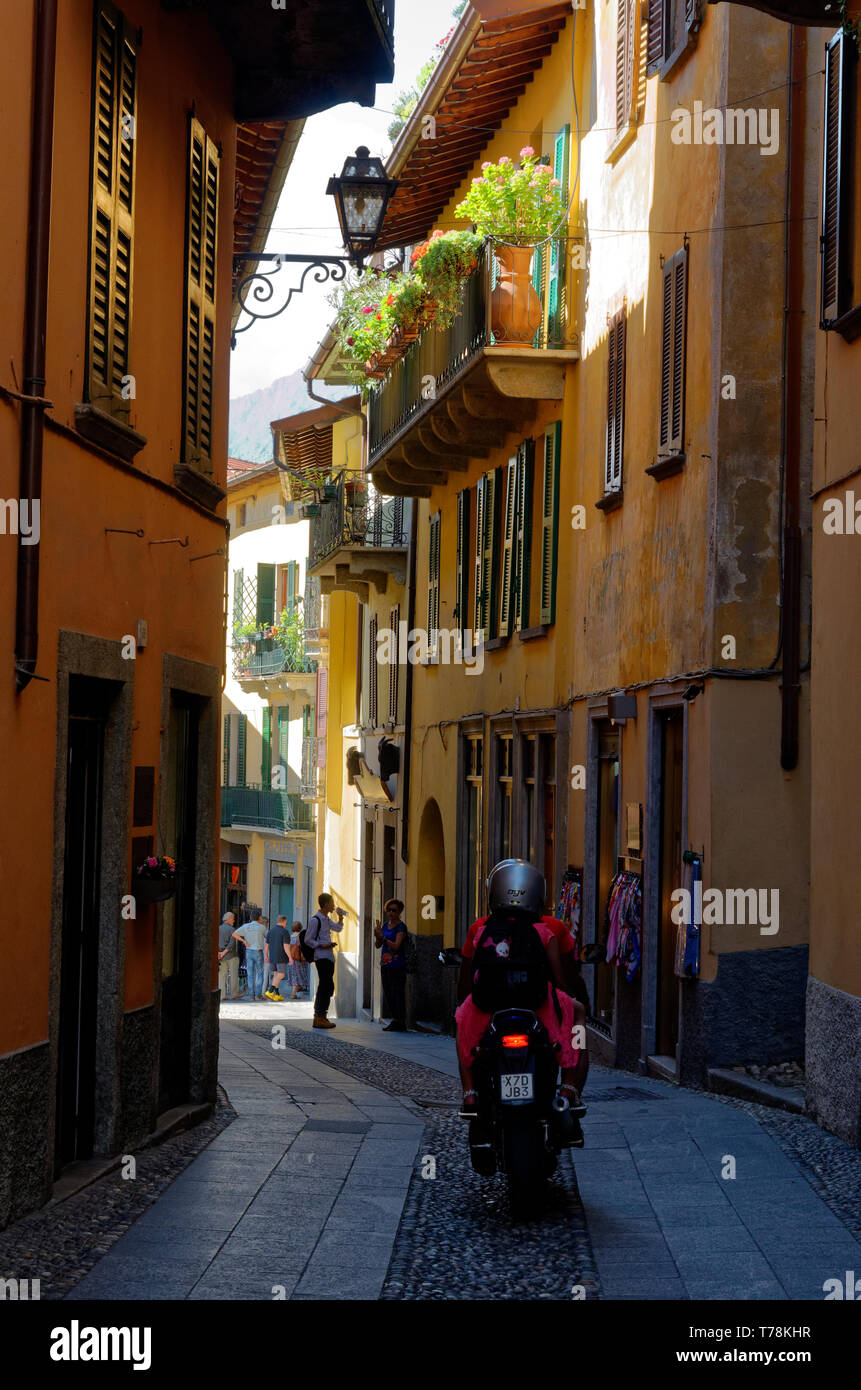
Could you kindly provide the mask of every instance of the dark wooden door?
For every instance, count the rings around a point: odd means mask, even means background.
[[[194,938],[197,817],[198,733],[199,717],[195,700],[174,694],[172,698],[169,731],[169,761],[166,794],[165,851],[175,857],[178,867],[178,892],[163,907],[163,929],[159,1112],[187,1101],[189,1096],[192,973]]]
[[[679,982],[674,970],[677,929],[671,918],[671,893],[681,886],[682,854],[683,748],[683,715],[681,710],[673,710],[662,716],[661,822],[660,879],[660,923],[657,970],[658,995],[657,1004],[657,1050],[659,1055],[675,1057],[679,1031]]]

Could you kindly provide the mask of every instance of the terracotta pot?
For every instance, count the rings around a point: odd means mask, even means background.
[[[491,328],[497,343],[513,347],[531,347],[543,318],[541,301],[532,283],[531,272],[533,250],[532,246],[514,246],[502,245],[495,249],[498,271],[497,284],[493,291],[491,301]]]

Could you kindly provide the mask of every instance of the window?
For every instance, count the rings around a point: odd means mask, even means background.
[[[396,724],[398,719],[400,655],[399,646],[399,635],[400,609],[398,604],[390,610],[390,627],[393,637],[390,649],[391,660],[389,670],[388,707],[388,718],[390,722]]]
[[[369,725],[372,729],[377,727],[378,695],[377,629],[378,623],[376,615],[370,617],[369,628],[369,675],[368,698],[368,719]]]
[[[637,46],[637,0],[617,0],[616,73],[615,110],[617,134],[621,134],[634,119],[635,78],[635,58]]]
[[[244,573],[242,569],[235,569],[233,580],[233,620],[234,638],[236,629],[243,625],[243,601]]]
[[[262,718],[262,745],[261,768],[261,783],[263,787],[271,786],[272,758],[272,709],[268,705],[264,707]]]
[[[480,734],[470,734],[464,740],[465,792],[465,824],[466,914],[468,924],[483,914],[484,908],[482,839],[483,815],[483,740]]]
[[[429,518],[428,583],[427,620],[428,652],[431,660],[437,660],[439,649],[440,579],[440,543],[441,513],[438,511]]]
[[[486,640],[496,635],[493,626],[497,592],[498,530],[497,520],[499,488],[498,476],[501,470],[491,470],[478,480],[476,491],[475,585],[474,592],[475,630]]]
[[[464,489],[457,494],[457,544],[456,567],[456,590],[454,616],[456,626],[464,638],[469,622],[468,608],[469,584],[468,563],[470,532],[470,489]]]
[[[688,248],[684,247],[663,263],[661,298],[661,386],[659,440],[658,451],[659,460],[684,455],[684,406],[685,384],[687,276]]]
[[[289,707],[285,705],[277,706],[277,763],[276,776],[271,778],[273,785],[282,790],[286,790],[288,785],[289,759]]]
[[[542,492],[541,570],[540,579],[540,623],[551,624],[555,621],[558,531],[559,483],[561,442],[561,422],[557,422],[545,429]]]
[[[530,864],[536,864],[536,807],[538,764],[537,753],[537,735],[531,734],[524,737],[522,745],[522,761],[524,794],[522,834],[522,847],[524,856]]]
[[[696,42],[696,36],[702,22],[701,0],[647,0],[646,77],[659,72],[665,77],[679,58]]]
[[[604,485],[605,493],[622,491],[622,477],[624,426],[625,366],[626,334],[626,311],[623,307],[611,320],[608,341],[608,385]]]
[[[841,30],[826,46],[822,221],[821,230],[821,293],[820,326],[825,330],[838,326],[838,320],[852,309],[855,292],[853,281],[853,176],[857,155],[855,108],[857,100],[858,54],[854,40]],[[860,321],[847,336],[854,338],[861,329]]]
[[[513,738],[512,734],[502,734],[495,737],[496,753],[496,806],[493,863],[511,856],[512,838],[512,805],[513,773],[512,764]]]
[[[514,591],[513,614],[515,630],[520,631],[529,627],[532,532],[532,501],[534,482],[534,440],[528,439],[519,446],[517,460],[517,485],[515,529]]]
[[[502,554],[499,610],[497,632],[499,636],[506,637],[510,635],[513,600],[514,596],[514,565],[518,460],[515,457],[510,459],[506,470],[505,493],[502,523]]]
[[[93,84],[92,175],[86,398],[92,405],[128,424],[130,411],[129,368],[131,335],[137,75],[137,39],[126,19],[106,0],[99,0],[95,14]]]
[[[189,157],[186,214],[186,269],[184,377],[185,393],[183,420],[182,461],[206,474],[212,472],[217,230],[220,155],[217,148],[197,119],[191,116],[189,128]]]
[[[240,503],[237,509],[237,524],[238,528],[242,528],[246,526],[247,510],[247,503]]]
[[[246,765],[247,719],[245,715],[234,712],[224,717],[223,769],[224,786],[246,786]]]
[[[277,617],[284,610],[291,614],[299,602],[300,565],[295,561],[291,561],[284,565],[278,567],[278,600]]]

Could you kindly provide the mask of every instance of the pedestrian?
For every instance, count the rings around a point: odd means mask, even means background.
[[[314,961],[318,978],[318,986],[314,1003],[313,1028],[331,1028],[337,1026],[326,1017],[334,990],[334,943],[332,934],[342,932],[345,914],[344,909],[337,908],[338,923],[333,920],[330,914],[335,908],[334,899],[330,893],[321,893],[318,898],[318,911],[312,917],[305,932],[305,946],[314,949]]]
[[[267,934],[264,947],[265,957],[271,972],[271,984],[264,989],[265,996],[274,1002],[284,1002],[279,986],[289,969],[289,958],[287,948],[290,936],[286,923],[286,917],[282,915],[276,919],[276,924],[270,928]]]
[[[390,1020],[384,1031],[406,1031],[406,950],[407,930],[401,916],[405,904],[399,900],[392,898],[385,903],[386,922],[384,926],[379,920],[374,929],[375,948],[381,951],[380,964],[383,1004],[383,1012]]]
[[[252,1001],[262,1000],[264,944],[268,928],[268,919],[262,916],[259,909],[255,909],[257,915],[250,921],[238,928],[233,934],[234,938],[245,944],[248,991]]]
[[[288,981],[292,989],[290,1000],[295,1001],[300,993],[305,993],[309,992],[310,976],[309,963],[305,960],[301,950],[301,938],[302,924],[299,920],[292,924],[289,945]]]
[[[218,948],[219,974],[219,984],[222,1000],[236,998],[239,992],[238,955],[236,944],[233,938],[235,919],[234,913],[228,910],[223,916],[219,929]]]

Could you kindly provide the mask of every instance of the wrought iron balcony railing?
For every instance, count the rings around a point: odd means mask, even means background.
[[[314,662],[304,655],[298,659],[292,656],[274,639],[251,639],[244,642],[240,641],[233,647],[233,673],[238,682],[272,677],[285,673],[313,673],[316,668]]]
[[[245,786],[221,786],[221,823],[222,827],[243,826],[282,832],[297,831],[313,831],[315,827],[315,814],[313,806],[302,800],[299,793],[273,789],[257,784]]]
[[[313,568],[343,547],[406,548],[408,541],[408,517],[403,498],[383,498],[376,494],[371,483],[346,481],[343,477],[337,481],[337,496],[322,503],[319,517],[311,517],[309,566]]]
[[[371,390],[368,406],[370,463],[379,456],[411,421],[428,408],[427,382],[433,379],[435,399],[485,347],[505,347],[505,342],[494,335],[491,325],[495,264],[492,238],[487,240],[482,249],[478,266],[465,283],[461,311],[448,329],[426,328],[402,358],[395,363],[383,381]],[[579,337],[569,325],[567,286],[571,278],[571,259],[574,249],[583,245],[578,239],[560,237],[543,244],[534,283],[542,304],[543,319],[532,346],[543,351],[579,347]]]
[[[388,43],[389,47],[393,52],[394,40],[394,28],[395,0],[368,0],[377,20],[379,27]]]

